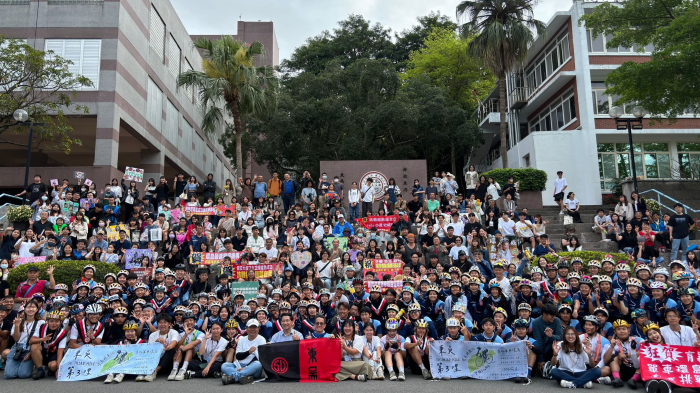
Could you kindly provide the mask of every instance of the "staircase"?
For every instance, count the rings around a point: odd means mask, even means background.
[[[601,241],[601,235],[592,231],[594,217],[598,209],[603,208],[607,214],[609,206],[581,206],[579,211],[583,224],[563,225],[564,215],[559,215],[559,207],[545,207],[541,209],[529,209],[528,213],[533,216],[540,214],[544,221],[550,221],[546,228],[546,233],[549,237],[552,244],[556,247],[557,251],[561,251],[561,240],[565,234],[568,227],[575,227],[575,234],[581,243],[583,251],[593,251],[611,253],[618,253],[617,243],[613,241]],[[670,249],[665,253],[659,255],[664,258],[664,265],[668,264],[670,256]],[[690,244],[696,244],[700,245],[700,240],[691,240]]]

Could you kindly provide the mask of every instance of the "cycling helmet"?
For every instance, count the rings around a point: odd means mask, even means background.
[[[559,305],[558,309],[558,313],[560,313],[564,310],[569,310],[567,311],[572,312],[572,306],[567,303],[563,303]]]
[[[676,290],[677,296],[681,297],[679,296],[687,295],[694,296],[695,294],[693,290],[688,288],[679,288]]]
[[[399,307],[395,304],[389,304],[387,307],[387,311],[393,310],[394,311],[397,313],[399,313]]]
[[[613,328],[616,329],[619,327],[629,327],[629,323],[624,320],[620,319],[617,319],[613,324]]]
[[[522,310],[526,310],[532,312],[532,308],[530,304],[526,303],[520,303],[522,304],[518,305],[518,311]]]
[[[407,310],[409,313],[412,312],[421,312],[422,310],[420,304],[414,302],[409,305]]]
[[[456,273],[460,275],[462,274],[462,272],[460,268],[456,266],[453,266],[449,268],[448,272],[449,274],[454,273]]]
[[[291,310],[292,308],[290,303],[285,301],[282,301],[279,306],[279,309],[281,310],[288,309],[286,310]]]
[[[166,289],[165,285],[156,285],[154,288],[154,293],[156,293],[160,292],[165,293],[167,291],[167,287]]]
[[[96,270],[95,266],[94,266],[90,264],[89,264],[85,266],[84,267],[82,270],[84,272],[89,269],[92,269],[94,273]]]
[[[601,262],[597,260],[592,260],[590,261],[589,261],[588,265],[589,269],[590,267],[594,267],[601,268]]]
[[[414,322],[414,328],[423,328],[427,329],[428,327],[428,322],[423,319],[420,319]]]
[[[579,257],[574,257],[572,260],[571,265],[576,264],[574,263],[578,263],[583,264],[583,260]]]
[[[595,308],[593,315],[595,315],[599,313],[603,313],[607,316],[605,317],[609,317],[609,313],[607,309],[603,307],[599,307]]]
[[[632,318],[634,319],[642,317],[647,317],[648,315],[647,311],[642,309],[638,309],[634,311],[633,311],[631,315]]]
[[[307,308],[308,304],[308,301],[306,300],[302,300],[298,303],[297,308]]]
[[[492,269],[494,269],[497,267],[504,269],[505,269],[504,261],[503,259],[499,259],[499,260],[493,263],[492,265]]]
[[[138,330],[138,325],[135,321],[131,320],[129,321],[127,321],[124,325],[123,330]]]
[[[251,313],[251,309],[250,307],[246,305],[241,305],[243,306],[240,306],[238,311],[239,313],[244,312]],[[301,306],[301,303],[300,304]]]
[[[398,330],[399,324],[397,320],[392,318],[393,319],[388,319],[386,322],[386,329],[389,330]]]
[[[221,307],[222,305],[220,301],[216,300],[210,304],[210,308],[217,307]],[[241,306],[244,307],[248,307],[246,306]]]
[[[381,293],[382,291],[382,289],[380,285],[376,284],[374,285],[372,285],[371,289],[370,287],[370,292],[373,293]]]
[[[544,274],[543,270],[538,266],[536,266],[532,268],[530,272],[531,274],[531,275],[536,273],[543,274]]]
[[[63,315],[60,310],[53,310],[46,315],[46,320],[55,319],[63,320]]]
[[[607,282],[612,284],[612,280],[610,276],[604,275],[600,275],[598,281],[599,279],[599,284],[605,282]]]
[[[497,307],[493,312],[494,317],[496,313],[501,313],[504,317],[506,319],[508,318],[508,314],[505,309],[501,308],[502,307]]]
[[[142,306],[146,304],[146,301],[143,299],[135,299],[132,303],[132,307],[136,305],[140,305]]]
[[[102,312],[102,308],[100,305],[96,304],[89,304],[85,309],[86,314],[101,314]]]
[[[588,315],[583,318],[584,320],[584,325],[585,323],[585,322],[589,322],[593,324],[597,327],[600,327],[601,324],[597,317],[596,317],[593,315]]]
[[[56,306],[68,303],[66,297],[62,296],[57,296],[52,299],[52,303],[55,307]]]
[[[226,329],[236,329],[238,328],[238,324],[236,320],[232,318],[227,321],[226,326],[225,324]]]
[[[550,263],[548,263],[545,268],[546,271],[555,270],[557,270],[557,268],[554,264]]]
[[[685,265],[679,260],[674,260],[670,262],[669,267],[669,268],[673,268],[674,265],[677,265],[685,269]]]
[[[412,295],[414,292],[414,291],[413,287],[409,286],[403,286],[402,291],[402,293],[407,292],[411,293]]]
[[[607,262],[612,263],[613,265],[615,264],[614,257],[613,259],[612,255],[608,254],[603,259],[601,265],[606,263]]]
[[[470,277],[469,280],[469,285],[475,284],[476,285],[481,285],[481,279],[480,281],[479,277]]]
[[[657,267],[653,272],[652,276],[657,276],[655,275],[660,274],[666,276],[667,278],[669,277],[669,273],[667,269],[663,267]]]
[[[175,307],[173,312],[175,313],[179,312],[183,312],[183,313],[187,311],[187,308],[185,306],[179,305]]]
[[[446,322],[446,327],[460,327],[461,325],[459,320],[455,318],[449,318]]]
[[[240,291],[235,291],[234,295],[234,299],[241,297],[245,298],[243,291],[238,290]],[[281,290],[280,293],[281,295]]]
[[[108,277],[112,277],[116,282],[117,276],[115,274],[110,272],[110,273],[105,274],[104,279],[105,282]]]
[[[499,281],[495,279],[493,279],[489,281],[489,288],[495,288],[502,289]]]
[[[131,273],[127,270],[120,270],[117,274],[117,278],[123,275],[126,276],[127,276]]]
[[[522,279],[520,282],[520,287],[526,286],[532,288],[533,284],[532,283],[529,279]]]
[[[455,286],[461,288],[462,286],[462,284],[458,281],[455,280],[450,282],[450,288]]]
[[[70,314],[72,316],[77,315],[84,311],[84,306],[81,304],[75,304],[71,307]]]
[[[148,290],[148,285],[142,282],[140,282],[135,285],[135,289],[143,289]]]
[[[165,270],[165,274],[166,278],[168,276],[174,277],[176,276],[174,272],[171,270],[167,268]]]
[[[616,269],[617,272],[624,271],[629,272],[631,271],[630,267],[627,263],[623,262],[617,264]]]
[[[177,264],[174,269],[175,271],[180,270],[186,270],[186,266],[183,264]]]
[[[564,268],[569,269],[569,265],[567,261],[563,260],[557,263],[557,269],[561,269]]]
[[[647,334],[648,330],[655,329],[660,331],[660,326],[655,323],[651,321],[647,321],[643,326],[642,330],[645,335]]]
[[[309,289],[313,290],[313,284],[310,282],[304,282],[302,285],[302,289]]]
[[[523,278],[519,276],[513,276],[510,280],[511,283],[516,284],[520,284],[522,282]]]
[[[639,279],[633,277],[628,279],[627,284],[628,288],[630,286],[634,286],[640,288],[640,289],[643,288],[643,284],[642,283]]]
[[[567,280],[576,279],[580,280],[581,279],[580,275],[576,272],[572,272],[567,275]]]
[[[122,291],[122,289],[121,285],[117,283],[112,283],[114,284],[110,284],[109,289],[109,291],[114,290]]]
[[[438,295],[440,290],[439,287],[435,284],[431,284],[428,288],[427,292],[428,294],[432,291],[436,292]]]
[[[95,302],[98,304],[103,305],[104,308],[108,308],[107,307],[109,303],[109,298],[108,298],[104,296],[102,297]]]
[[[466,312],[467,310],[465,305],[461,303],[458,302],[453,305],[452,310],[453,314],[455,312],[462,312],[460,313],[466,314]]]
[[[122,315],[128,316],[129,315],[128,310],[124,307],[119,307],[115,309],[113,313],[113,316]]]
[[[469,268],[468,273],[470,273],[474,271],[475,271],[480,274],[481,274],[481,270],[480,270],[477,265],[476,267],[475,265]]]
[[[664,291],[667,289],[667,285],[666,284],[662,282],[654,281],[649,284],[650,289],[652,290],[656,289],[660,289]]]
[[[307,308],[314,307],[318,309],[319,307],[318,302],[314,300],[309,300],[307,306]]]
[[[587,285],[592,289],[593,285],[589,276],[584,276],[580,279],[579,283],[579,287],[584,284]]]
[[[62,290],[68,292],[68,286],[65,284],[59,283],[54,286],[54,291],[57,291]]]
[[[635,269],[635,273],[637,273],[643,270],[645,270],[651,273],[651,271],[647,264],[641,263],[639,263],[636,267]]]
[[[555,285],[555,290],[569,290],[570,288],[569,284],[565,282],[557,282]]]
[[[447,273],[444,272],[439,275],[439,280],[441,281],[445,280],[447,281],[451,281],[451,275],[448,273]]]
[[[325,295],[330,297],[330,291],[328,289],[324,288],[322,288],[319,293],[319,297]],[[273,293],[274,295],[274,291],[273,289]],[[280,293],[281,295],[281,290]]]
[[[519,318],[521,319],[517,319],[513,322],[513,326],[515,329],[520,328],[527,328],[529,327],[529,323],[527,320],[523,319]]]
[[[197,319],[195,315],[192,311],[188,309],[188,310],[185,311],[183,315],[183,323],[185,320],[192,319]]]
[[[105,291],[106,289],[103,283],[95,283],[92,288],[92,291],[99,288]]]
[[[267,308],[265,307],[258,307],[255,314],[257,315],[257,314],[261,312],[265,314],[266,316],[268,313]]]

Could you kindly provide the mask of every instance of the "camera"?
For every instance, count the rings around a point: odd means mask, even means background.
[[[29,351],[27,351],[23,346],[21,349],[17,348],[15,350],[14,357],[13,355],[13,360],[17,362],[21,362],[22,360],[26,355]]]

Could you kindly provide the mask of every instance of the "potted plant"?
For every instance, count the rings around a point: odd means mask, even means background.
[[[9,207],[7,214],[8,221],[12,222],[14,229],[18,229],[21,231],[26,231],[29,227],[29,221],[33,214],[33,210],[29,206],[23,205],[21,206]]]

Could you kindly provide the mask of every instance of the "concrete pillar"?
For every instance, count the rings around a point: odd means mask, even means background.
[[[144,187],[147,183],[149,178],[153,178],[156,184],[158,184],[160,176],[164,175],[164,162],[165,154],[161,151],[155,151],[148,149],[141,149],[141,158],[140,163],[141,167],[144,171]]]
[[[94,166],[110,166],[114,168],[118,168],[119,136],[119,122],[118,109],[115,103],[97,103],[98,109],[95,148]]]

